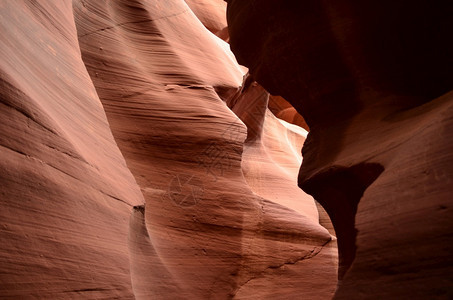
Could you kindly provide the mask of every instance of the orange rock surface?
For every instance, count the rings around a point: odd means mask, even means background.
[[[68,0],[56,6],[54,2],[6,1],[0,4],[0,71],[1,96],[0,123],[0,186],[0,268],[0,295],[6,299],[116,298],[133,299],[127,238],[129,230],[129,217],[133,206],[145,203],[142,194],[113,138],[103,107],[81,57],[71,4]]]
[[[224,13],[225,4],[220,1],[114,0],[42,1],[7,1],[0,3],[0,78],[1,86],[0,181],[1,185],[0,236],[0,295],[9,298],[70,299],[295,299],[331,299],[336,286],[337,260],[336,240],[323,213],[319,214],[314,200],[297,187],[297,174],[302,159],[300,151],[307,133],[304,129],[276,118],[268,109],[269,94],[246,76],[244,68],[238,65],[226,42]]]
[[[228,29],[226,19],[226,2],[223,0],[187,0],[185,1],[192,11],[208,30],[215,34],[224,40],[229,40]]]

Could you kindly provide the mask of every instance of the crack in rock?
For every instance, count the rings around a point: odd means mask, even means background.
[[[285,266],[286,265],[294,265],[301,261],[310,259],[318,255],[326,245],[333,241],[333,239],[330,239],[320,246],[316,247],[307,254],[301,257],[298,257],[294,259],[288,260],[281,264],[273,266],[272,265],[267,267],[263,270],[257,275],[252,277],[246,281],[246,282],[239,286],[235,292],[232,296],[233,299],[239,291],[246,285],[253,280],[256,279],[262,278],[262,277],[267,270],[277,270]]]

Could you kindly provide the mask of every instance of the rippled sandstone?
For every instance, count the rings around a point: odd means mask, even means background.
[[[336,241],[324,216],[320,217],[314,199],[297,187],[297,173],[302,158],[300,152],[307,131],[278,119],[267,108],[270,95],[251,79],[244,78],[245,68],[238,65],[227,44],[226,23],[222,16],[226,5],[220,1],[129,1],[5,1],[0,4],[0,79],[1,107],[0,162],[1,202],[0,261],[0,294],[6,298],[77,299],[205,299],[291,298],[330,299],[335,289],[337,256]]]

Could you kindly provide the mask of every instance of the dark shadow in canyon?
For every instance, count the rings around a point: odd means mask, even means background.
[[[333,224],[338,239],[339,265],[338,278],[341,280],[353,262],[356,254],[356,240],[357,230],[355,227],[355,217],[358,205],[365,191],[380,175],[384,170],[382,165],[375,163],[362,163],[349,167],[333,167],[326,171],[316,175],[302,184],[302,189],[313,196],[324,208],[327,212]]]

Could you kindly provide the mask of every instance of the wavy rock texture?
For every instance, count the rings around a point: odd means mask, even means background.
[[[138,264],[147,258],[162,264],[169,274],[165,278],[158,269],[152,268],[132,280],[137,297],[229,298],[235,295],[239,298],[252,294],[272,298],[277,290],[271,283],[293,286],[298,282],[307,282],[291,288],[287,295],[314,293],[315,276],[321,279],[335,273],[335,253],[329,245],[321,256],[326,264],[309,272],[311,276],[304,275],[303,261],[315,256],[331,239],[330,234],[319,225],[316,208],[312,199],[298,190],[301,204],[291,206],[295,195],[282,195],[280,201],[256,195],[243,177],[241,166],[242,146],[247,134],[251,136],[257,130],[246,128],[221,99],[238,98],[239,87],[242,83],[242,73],[228,49],[228,45],[207,31],[195,17],[183,1],[173,1],[170,7],[166,1],[138,2],[84,1],[85,6],[75,3],[75,16],[83,58],[109,118],[113,134],[144,194],[146,202],[143,218],[152,251],[137,256]],[[282,185],[297,188],[293,166],[292,177],[274,176],[273,180]],[[335,280],[331,278],[330,283],[316,293],[325,297],[331,295]],[[287,263],[290,274],[279,282],[272,281]],[[285,160],[268,167],[286,169]],[[257,175],[251,180],[266,181],[267,177]],[[292,151],[293,165],[297,162],[297,151]],[[263,123],[265,109],[257,114]],[[269,286],[256,289],[264,281]],[[287,148],[296,147],[283,140]],[[287,133],[286,128],[280,126],[280,132]],[[176,287],[173,294],[168,286]],[[264,94],[266,106],[268,94]],[[294,272],[301,276],[289,276]],[[159,281],[159,287],[152,284]]]
[[[408,2],[370,1],[360,3],[351,1],[307,1],[278,3],[274,1],[229,0],[227,11],[231,46],[240,63],[250,68],[251,75],[273,94],[281,95],[301,113],[311,129],[303,148],[304,159],[299,175],[299,185],[323,205],[331,218],[337,234],[340,258],[339,275],[340,281],[334,299],[449,299],[453,296],[451,270],[452,262],[452,203],[453,153],[452,140],[453,114],[452,73],[448,66],[452,65],[451,46],[445,39],[451,27],[451,5],[414,5]]]
[[[1,135],[1,177],[0,294],[7,298],[78,299],[289,299],[293,298],[330,299],[336,287],[336,242],[323,215],[319,216],[315,201],[297,187],[297,173],[302,158],[299,151],[307,133],[303,129],[278,119],[267,109],[269,94],[244,74],[225,42],[224,4],[219,1],[121,1],[5,1],[0,4]]]
[[[127,238],[131,206],[144,203],[143,197],[114,140],[101,103],[81,58],[70,1],[62,2],[57,6],[50,2],[5,1],[0,4],[1,99],[0,170],[1,193],[0,274],[0,295],[6,299],[57,298],[133,299]]]
[[[305,140],[307,132],[301,128],[278,119],[267,108],[270,97],[268,93],[249,77],[247,77],[240,93],[231,99],[227,103],[247,127],[248,134],[244,146],[242,169],[246,180],[253,192],[269,201],[280,204],[289,209],[302,215],[306,215],[316,223],[319,219],[319,223],[335,235],[331,222],[324,210],[320,208],[319,214],[312,202],[312,198],[301,190],[291,178],[296,178],[302,157],[299,150]],[[305,297],[313,299],[328,297],[336,281],[337,252],[336,239],[334,238],[324,245],[322,249],[317,249],[309,256],[311,265],[305,264],[301,274],[287,265],[282,271],[274,272],[265,271],[260,277],[249,283],[237,293],[238,298],[253,299],[278,299],[288,297]],[[294,277],[288,279],[284,274],[286,269],[290,269]],[[288,217],[286,212],[277,217],[282,221]],[[269,291],[270,282],[276,282]]]

